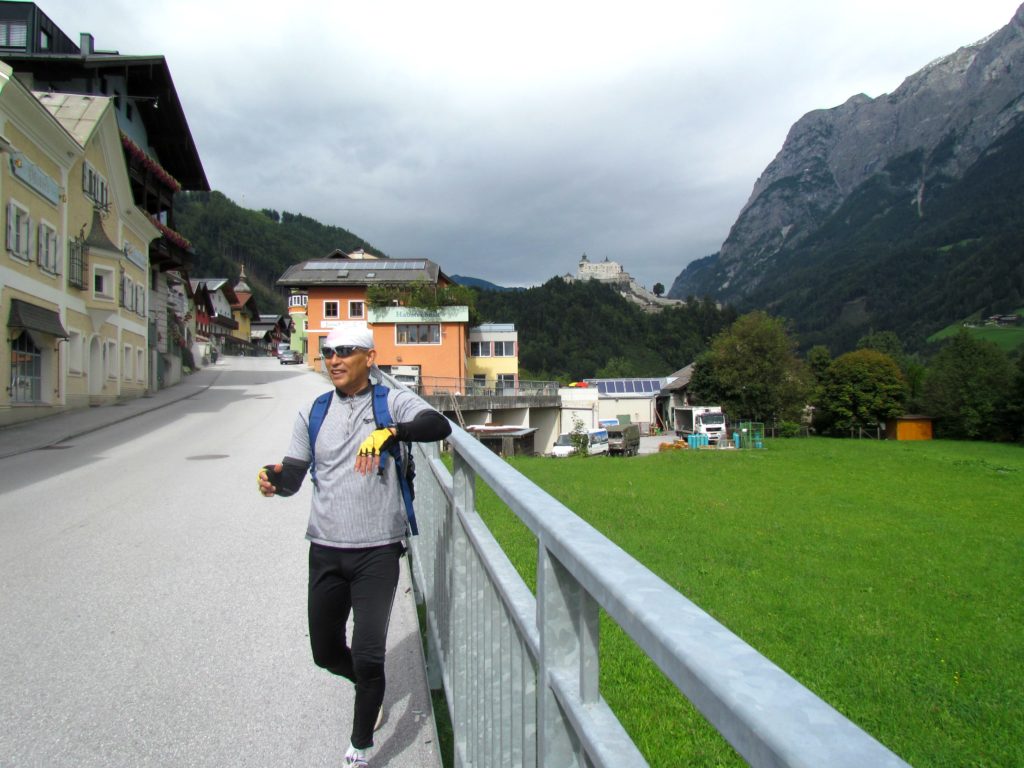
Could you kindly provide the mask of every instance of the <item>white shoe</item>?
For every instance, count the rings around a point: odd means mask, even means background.
[[[368,750],[359,750],[350,744],[344,758],[343,766],[350,768],[369,768],[368,755]]]

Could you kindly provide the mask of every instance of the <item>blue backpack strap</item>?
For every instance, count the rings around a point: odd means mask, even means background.
[[[330,390],[317,397],[310,410],[308,421],[308,430],[310,450],[310,472],[311,480],[315,488],[318,488],[316,474],[315,446],[317,437],[334,395],[334,391]]]
[[[396,441],[388,450],[394,459],[411,534],[418,535],[418,531],[413,504],[413,494],[406,471],[406,466],[401,444]],[[374,384],[373,393],[373,409],[375,424],[378,429],[395,426],[388,405],[388,388],[379,384]],[[383,466],[386,457],[381,455],[381,465]],[[407,442],[406,451],[411,450],[411,446]]]

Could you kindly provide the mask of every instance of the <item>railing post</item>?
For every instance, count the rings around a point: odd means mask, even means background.
[[[472,661],[470,651],[470,612],[472,605],[469,579],[471,550],[467,536],[459,517],[459,512],[468,512],[475,509],[475,486],[476,474],[464,458],[457,451],[453,455],[453,483],[454,501],[451,531],[452,542],[449,592],[452,612],[449,643],[451,665],[452,669],[450,685],[453,695],[453,719],[455,766],[459,768],[464,764],[468,742],[476,737],[471,731],[471,714],[468,706],[471,699],[469,665]]]
[[[584,703],[598,701],[598,678],[599,606],[580,586],[572,574],[551,555],[541,538],[538,545],[537,604],[540,641],[540,679],[543,687],[539,701],[539,766],[585,766],[581,746],[552,689],[552,677],[557,674],[574,681],[576,689],[571,693]]]
[[[426,618],[426,656],[425,661],[428,686],[432,690],[442,689],[444,663],[442,649],[437,646],[436,626],[438,605],[436,561],[450,562],[449,558],[439,553],[439,547],[448,547],[448,542],[438,540],[447,528],[446,517],[449,513],[445,496],[437,485],[432,471],[419,474],[430,485],[419,492],[418,498],[426,500],[422,508],[425,513],[420,523],[422,548],[413,546],[414,556],[430,556],[430,563],[420,563],[420,579],[414,579],[414,590],[418,599],[422,601]],[[428,464],[440,456],[439,444],[435,443],[419,445]]]

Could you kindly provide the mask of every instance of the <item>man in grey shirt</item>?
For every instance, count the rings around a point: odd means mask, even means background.
[[[368,766],[374,731],[382,719],[385,687],[384,667],[387,629],[399,573],[398,558],[403,554],[408,522],[397,471],[384,454],[393,441],[431,442],[446,438],[451,430],[450,422],[409,390],[388,389],[386,402],[394,423],[378,428],[374,419],[372,373],[376,355],[372,333],[367,327],[350,325],[329,332],[321,352],[335,391],[316,438],[315,451],[310,445],[310,405],[300,410],[284,460],[259,470],[259,490],[265,497],[290,495],[297,491],[315,456],[313,498],[306,538],[310,541],[308,605],[309,632],[314,663],[355,683],[355,703],[350,745],[343,762],[347,766]],[[355,618],[350,647],[345,633],[350,612]]]

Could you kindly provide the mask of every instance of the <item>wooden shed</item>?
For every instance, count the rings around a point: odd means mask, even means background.
[[[932,417],[921,415],[908,414],[889,420],[886,424],[886,439],[906,441],[917,440],[931,440],[933,436]]]

